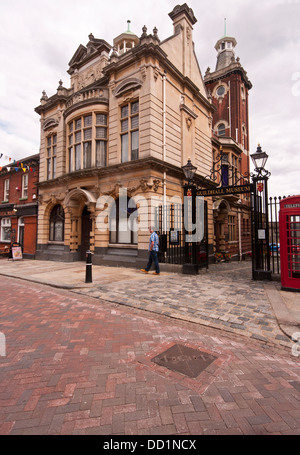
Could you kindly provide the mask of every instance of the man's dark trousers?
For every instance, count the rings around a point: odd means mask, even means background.
[[[151,249],[149,256],[149,260],[145,270],[148,271],[150,270],[152,263],[153,262],[154,262],[156,273],[160,273],[160,271],[158,259],[158,252],[156,251],[152,251]]]

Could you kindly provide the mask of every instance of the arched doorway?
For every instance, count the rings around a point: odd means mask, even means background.
[[[81,217],[81,260],[84,261],[86,260],[86,253],[90,248],[90,234],[92,230],[92,221],[90,216],[90,212],[88,210],[86,206],[83,209]]]
[[[224,251],[225,247],[225,239],[224,226],[228,216],[230,210],[230,206],[227,200],[221,199],[217,199],[219,200],[214,201],[213,205],[214,217],[214,226],[215,248],[216,252]]]

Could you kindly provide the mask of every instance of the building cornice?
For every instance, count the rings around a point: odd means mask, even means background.
[[[223,68],[219,70],[213,72],[207,71],[204,77],[204,84],[208,84],[212,83],[229,76],[232,74],[237,73],[241,74],[242,78],[248,89],[249,91],[252,87],[252,83],[248,78],[247,73],[244,68],[243,68],[239,62],[235,62],[225,68]]]
[[[55,187],[58,185],[69,185],[72,181],[85,178],[96,177],[103,177],[123,174],[129,172],[140,170],[151,169],[156,170],[163,174],[165,172],[170,175],[184,181],[184,174],[181,168],[153,157],[149,157],[141,159],[100,168],[95,168],[79,170],[71,173],[65,174],[52,180],[48,180],[37,183],[38,188],[45,189]],[[209,182],[203,177],[196,174],[195,177],[195,181],[199,185],[208,186],[208,184],[213,185],[213,182]]]

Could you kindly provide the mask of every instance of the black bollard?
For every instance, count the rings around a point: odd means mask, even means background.
[[[86,277],[85,282],[88,283],[92,283],[92,253],[89,249],[86,253]]]

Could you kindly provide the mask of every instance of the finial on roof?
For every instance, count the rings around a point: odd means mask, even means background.
[[[227,29],[226,19],[225,17],[224,20],[224,36],[225,38],[227,34],[227,30],[226,27]]]
[[[129,20],[127,20],[128,28],[127,32],[130,32],[130,25],[131,21]]]

